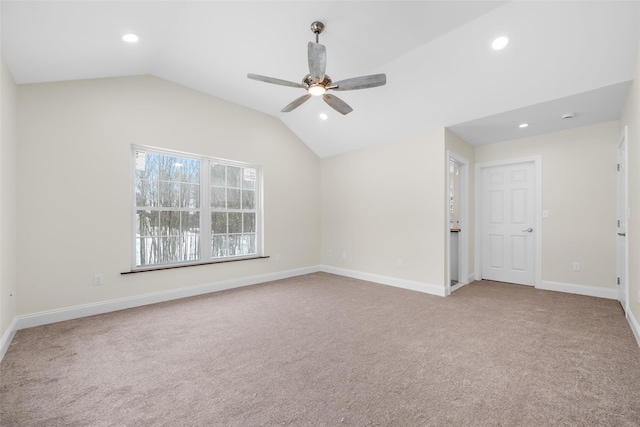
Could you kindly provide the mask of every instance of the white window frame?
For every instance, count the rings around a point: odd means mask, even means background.
[[[132,160],[131,171],[131,272],[163,269],[187,266],[220,263],[239,260],[259,258],[263,258],[263,188],[262,169],[260,165],[241,162],[150,146],[131,145],[131,156]],[[136,197],[136,153],[141,151],[161,155],[175,156],[200,161],[200,166],[200,205],[198,209],[200,213],[200,222],[199,226],[200,232],[199,249],[200,259],[191,261],[137,265],[137,253],[136,242],[137,234],[136,217],[138,209]],[[256,229],[256,254],[251,254],[217,257],[212,257],[212,230],[211,217],[214,209],[211,205],[211,162],[234,167],[251,168],[256,170],[255,199]],[[158,210],[173,210],[168,207]]]

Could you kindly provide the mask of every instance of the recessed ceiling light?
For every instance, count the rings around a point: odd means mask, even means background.
[[[501,50],[505,48],[509,43],[509,38],[505,36],[500,36],[494,40],[492,44],[492,48],[495,50]]]
[[[135,33],[129,33],[122,36],[122,40],[126,42],[133,43],[138,42],[140,38],[141,37],[137,34]]]
[[[319,115],[320,119],[325,120],[329,119],[328,118],[328,115],[324,113],[322,113]]]
[[[527,123],[523,123],[519,125],[519,128],[525,128],[529,126],[529,124]]]

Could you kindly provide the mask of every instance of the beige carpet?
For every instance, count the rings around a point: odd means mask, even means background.
[[[527,287],[490,282],[475,282],[443,298],[322,273],[318,273],[270,283],[19,331],[0,366],[0,425],[5,426],[544,426],[640,426],[640,350],[616,301],[537,290]]]

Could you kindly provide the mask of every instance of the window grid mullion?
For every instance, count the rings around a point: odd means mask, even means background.
[[[201,253],[201,261],[208,261],[212,259],[211,246],[212,246],[211,217],[212,208],[211,207],[211,200],[210,196],[211,192],[211,179],[210,177],[211,161],[207,159],[203,158],[201,162],[201,207],[202,211],[201,216]]]

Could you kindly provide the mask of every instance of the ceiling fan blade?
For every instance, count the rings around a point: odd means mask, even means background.
[[[306,94],[296,99],[282,109],[281,112],[289,112],[298,107],[311,98],[312,95],[308,94]]]
[[[340,113],[344,115],[349,113],[353,110],[349,105],[339,98],[335,96],[328,94],[323,94],[323,98],[327,104]]]
[[[303,84],[275,78],[264,76],[249,73],[247,76],[250,79],[279,85],[292,87],[299,88],[306,88]]]
[[[311,79],[317,82],[321,82],[324,80],[326,68],[326,49],[324,45],[318,43],[310,42],[308,44],[308,58],[309,68]]]
[[[338,91],[343,90],[352,90],[370,88],[385,85],[386,83],[386,74],[376,74],[374,75],[370,75],[351,78],[332,83],[328,88],[334,90]]]

